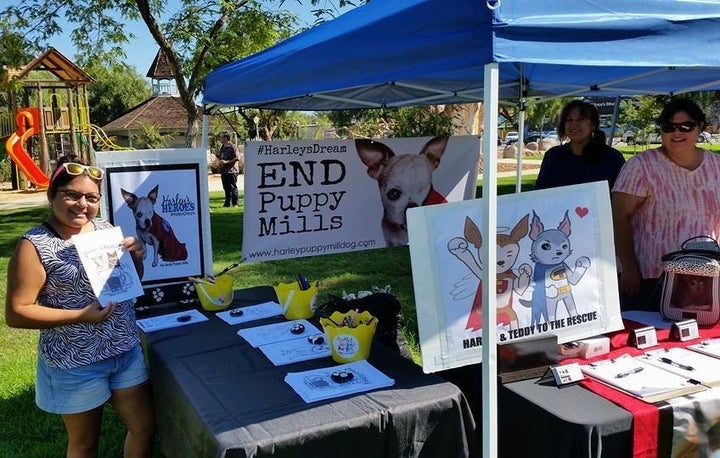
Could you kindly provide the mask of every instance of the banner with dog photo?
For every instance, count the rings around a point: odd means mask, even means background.
[[[408,244],[406,210],[413,207],[460,201],[475,198],[480,142],[477,136],[405,138],[272,142],[248,142],[245,147],[243,261],[262,261],[337,253],[403,245]]]
[[[162,285],[177,285],[181,289],[188,289],[188,276],[203,276],[212,271],[212,258],[209,213],[209,198],[207,184],[206,156],[202,149],[174,149],[170,150],[146,150],[96,153],[97,162],[106,172],[103,195],[105,216],[112,224],[121,228],[124,235],[137,237],[145,247],[144,272],[141,280],[144,288],[152,294],[151,302],[166,302],[184,298],[182,294],[158,287]],[[193,296],[188,290],[186,296]]]
[[[618,291],[609,192],[606,181],[586,184],[498,196],[496,251],[496,278],[490,287],[496,292],[497,340],[499,344],[556,334],[560,343],[586,338],[622,328]],[[424,371],[431,372],[481,362],[483,314],[482,293],[484,267],[480,252],[484,243],[482,207],[478,202],[459,202],[441,206],[415,208],[407,212],[418,327]]]

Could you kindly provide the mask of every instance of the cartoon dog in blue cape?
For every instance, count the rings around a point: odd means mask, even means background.
[[[578,315],[572,291],[572,286],[577,284],[591,265],[590,259],[584,256],[577,258],[574,271],[564,262],[572,253],[570,241],[571,225],[567,210],[557,229],[551,229],[545,230],[542,222],[534,211],[529,236],[532,241],[531,248],[531,259],[535,264],[533,275],[534,288],[531,301],[520,300],[521,304],[532,309],[531,316],[531,325],[537,325],[543,319],[547,322],[555,320],[558,304],[563,301],[569,316]]]

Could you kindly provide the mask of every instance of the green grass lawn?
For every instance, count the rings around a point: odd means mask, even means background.
[[[614,145],[614,148],[621,152],[626,159],[626,160],[634,155],[651,148],[655,148],[661,146],[656,144],[646,145],[641,144],[639,145],[624,145],[622,146],[618,145]],[[720,143],[707,144],[706,143],[697,145],[704,148],[714,152],[720,152]],[[539,154],[524,157],[527,159],[541,160],[544,156]]]

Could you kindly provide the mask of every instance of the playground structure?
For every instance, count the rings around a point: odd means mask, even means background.
[[[0,114],[0,140],[5,140],[5,149],[14,166],[12,177],[13,189],[19,189],[22,177],[39,187],[48,187],[49,175],[58,157],[73,153],[81,156],[89,162],[94,160],[94,142],[103,150],[129,149],[114,144],[101,129],[90,122],[87,94],[87,86],[94,83],[94,79],[52,47],[47,51],[20,69],[5,69],[4,76],[6,84],[14,79],[22,85],[13,84],[8,87],[17,88],[8,92],[9,111]]]

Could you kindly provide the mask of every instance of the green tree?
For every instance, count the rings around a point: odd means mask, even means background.
[[[28,50],[30,44],[25,40],[23,36],[11,30],[6,21],[0,18],[0,62],[4,65],[12,68],[16,68],[32,59],[32,55]]]
[[[211,69],[266,48],[289,36],[296,30],[297,18],[287,11],[269,11],[257,0],[184,0],[181,7],[162,24],[161,20],[168,8],[166,0],[79,0],[71,2],[64,0],[29,0],[6,8],[0,12],[0,20],[6,21],[13,30],[19,30],[38,48],[62,31],[60,23],[61,18],[72,24],[71,39],[79,51],[78,63],[82,65],[96,61],[118,62],[125,56],[122,47],[132,37],[123,24],[129,20],[142,20],[159,47],[167,56],[169,66],[175,77],[179,94],[188,115],[187,146],[195,145],[199,125],[195,102],[201,91],[203,79]]]
[[[706,130],[712,133],[717,133],[720,125],[720,91],[706,91],[702,92],[691,93],[687,95],[698,103],[705,113],[707,122]]]
[[[86,66],[85,71],[96,79],[96,83],[88,87],[88,99],[90,110],[90,119],[93,124],[102,126],[124,114],[133,107],[147,99],[152,95],[152,89],[148,81],[131,66],[125,63],[105,65],[97,62]]]
[[[421,107],[412,107],[377,109],[361,110],[341,110],[328,113],[327,117],[334,127],[348,131],[342,137],[367,137],[371,138],[452,135],[453,129],[451,117],[437,106],[425,106]]]
[[[406,107],[397,109],[393,115],[394,123],[390,125],[394,137],[407,137],[452,135],[453,131],[452,120],[444,111],[440,110],[435,106],[429,106],[425,107]],[[384,125],[380,122],[379,127],[383,129]]]
[[[551,127],[556,127],[559,120],[560,113],[564,105],[572,99],[570,98],[556,98],[544,102],[529,104],[526,110],[526,119],[525,124],[527,129],[538,130],[542,129],[545,130]]]
[[[133,139],[133,146],[138,149],[160,149],[169,147],[172,141],[173,135],[171,134],[162,135],[157,127],[148,123],[142,122],[140,124],[142,131],[142,133]]]
[[[618,118],[618,123],[624,126],[633,127],[637,130],[638,138],[647,138],[647,135],[653,127],[657,118],[662,110],[663,106],[670,100],[670,96],[641,96],[639,97],[634,97],[621,100]]]
[[[32,59],[32,55],[28,50],[32,46],[23,36],[15,31],[10,23],[7,19],[0,17],[0,68],[17,68],[26,63]],[[3,76],[0,80],[0,97],[0,106],[6,111],[8,107],[7,90],[20,90],[22,86],[17,80],[7,78]]]

